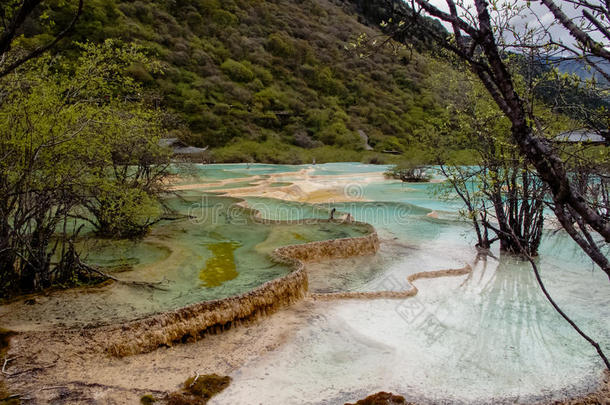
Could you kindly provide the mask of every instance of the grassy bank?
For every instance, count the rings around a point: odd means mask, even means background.
[[[342,162],[358,162],[374,164],[397,164],[401,162],[414,160],[428,164],[437,164],[437,154],[420,148],[412,148],[399,155],[395,155],[376,151],[352,150],[334,146],[325,146],[309,149],[302,148],[282,143],[277,143],[269,141],[260,143],[252,141],[243,140],[227,146],[211,149],[209,160],[215,163],[260,163],[283,164],[305,164],[313,162],[319,163]],[[476,161],[473,151],[466,149],[448,152],[446,157],[461,164],[472,164]]]

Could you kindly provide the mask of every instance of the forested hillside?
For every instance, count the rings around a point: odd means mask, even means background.
[[[141,44],[155,57],[164,62],[164,74],[154,74],[137,65],[130,68],[130,74],[144,84],[154,102],[168,110],[174,116],[168,120],[171,134],[197,146],[211,146],[216,161],[246,160],[296,162],[315,159],[319,161],[361,158],[366,145],[361,134],[366,134],[375,151],[407,151],[417,145],[422,137],[446,130],[447,112],[443,100],[447,98],[443,79],[451,68],[427,55],[407,47],[367,48],[356,44],[371,45],[380,35],[373,17],[366,26],[358,21],[366,21],[357,2],[317,0],[222,0],[86,0],[84,11],[71,40],[99,42],[110,37]],[[65,6],[58,4],[44,13],[60,28],[71,16]],[[35,34],[47,28],[29,24],[26,34],[32,44],[37,41]],[[458,139],[449,143],[457,150],[462,147]],[[71,46],[69,41],[63,41],[62,49]]]

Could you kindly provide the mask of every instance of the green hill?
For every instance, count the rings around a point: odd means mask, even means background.
[[[371,49],[356,44],[379,42],[383,39],[375,25],[379,15],[363,17],[362,1],[296,0],[135,0],[87,0],[85,11],[72,38],[79,41],[100,41],[109,37],[140,43],[164,63],[164,74],[155,76],[140,66],[131,66],[130,74],[145,84],[154,102],[171,112],[168,122],[172,134],[196,146],[211,146],[215,161],[259,161],[297,163],[315,158],[319,161],[365,159],[382,160],[389,156],[374,151],[407,151],[416,148],[422,138],[447,130],[446,75],[457,73],[447,65],[409,47],[397,48],[393,46]],[[59,28],[71,16],[60,6],[47,12]],[[367,134],[373,151],[366,152],[361,133]],[[453,137],[449,143],[456,151],[465,146]],[[31,23],[26,34],[32,36],[42,29]]]

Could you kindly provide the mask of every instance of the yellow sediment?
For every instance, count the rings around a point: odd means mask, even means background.
[[[224,282],[236,278],[238,275],[234,252],[240,244],[236,242],[219,242],[206,245],[213,255],[212,257],[207,260],[204,268],[200,272],[199,277],[205,287],[215,287],[219,286]]]
[[[276,248],[271,254],[272,260],[291,266],[293,271],[282,277],[270,281],[246,293],[232,297],[193,304],[186,307],[122,324],[105,326],[92,330],[94,340],[99,341],[107,352],[114,356],[120,357],[153,351],[160,346],[170,346],[177,343],[195,340],[206,334],[224,330],[238,323],[271,313],[304,297],[308,287],[308,281],[304,266],[306,262],[373,254],[378,251],[379,241],[376,231],[370,224],[352,222],[368,228],[370,232],[366,236],[313,242]],[[255,220],[264,223],[296,223],[299,221],[277,221],[264,219],[255,214]],[[315,220],[316,223],[341,222],[336,220]]]
[[[246,293],[231,297],[192,304],[182,308],[119,324],[108,325],[89,329],[86,334],[111,355],[119,357],[149,352],[161,346],[170,346],[174,344],[198,339],[206,334],[222,331],[232,326],[273,312],[302,298],[307,294],[308,280],[304,263],[333,259],[345,258],[363,255],[375,254],[379,248],[379,239],[374,227],[369,224],[352,221],[316,219],[306,219],[307,223],[337,223],[348,222],[367,228],[368,232],[365,236],[318,241],[275,248],[270,255],[273,261],[288,265],[293,269],[289,274],[267,282]],[[349,292],[325,294],[312,294],[313,299],[372,298],[405,298],[417,294],[417,288],[411,284],[412,288],[404,291],[362,292]],[[467,266],[462,269],[417,273],[408,278],[410,283],[419,278],[428,278],[466,274],[472,270]],[[262,218],[260,212],[253,210],[253,221],[270,224],[298,224],[302,221],[279,221]],[[261,184],[275,181],[273,176],[269,179],[260,180]],[[246,202],[241,200],[238,204],[248,209]],[[206,264],[217,265],[218,260]],[[306,170],[299,174],[307,176]],[[233,179],[225,182],[239,181]]]

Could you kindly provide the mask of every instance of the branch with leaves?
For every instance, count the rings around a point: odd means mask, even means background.
[[[0,16],[3,22],[4,27],[0,36],[0,78],[5,76],[12,72],[20,66],[29,61],[40,56],[54,47],[72,31],[82,13],[84,4],[84,0],[78,0],[78,4],[77,9],[70,23],[63,29],[50,41],[23,55],[15,56],[13,59],[9,53],[16,38],[19,29],[25,22],[28,16],[32,15],[35,10],[42,2],[42,0],[24,0],[20,5],[13,5],[9,4],[0,8]]]

